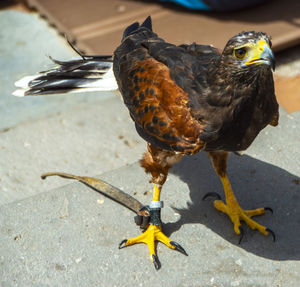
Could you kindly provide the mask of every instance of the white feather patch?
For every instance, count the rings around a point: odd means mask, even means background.
[[[20,97],[24,97],[25,95],[26,90],[22,89],[19,89],[15,90],[12,94],[13,96]]]
[[[113,91],[118,89],[118,86],[114,76],[112,66],[103,76],[102,78],[89,83],[84,84],[80,84],[72,89],[70,89],[69,93],[89,92],[100,91]],[[30,88],[28,86],[29,82],[41,76],[41,74],[38,75],[30,76],[26,76],[15,82],[15,86],[16,86],[21,89],[16,90],[11,94],[18,97],[24,97],[26,91],[30,91]],[[61,81],[57,81],[58,84]]]
[[[30,76],[26,76],[15,82],[15,86],[21,88],[25,89],[29,87],[28,86],[29,82],[36,78],[40,77],[42,75],[32,75]]]
[[[78,85],[78,87],[83,88],[92,88],[99,91],[108,91],[117,90],[118,88],[117,83],[114,76],[112,69],[111,69],[106,73],[104,74],[103,78],[100,79],[93,82],[84,84]]]

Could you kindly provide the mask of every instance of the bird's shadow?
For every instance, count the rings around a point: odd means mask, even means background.
[[[248,227],[244,226],[245,234],[240,247],[251,253],[270,259],[281,260],[293,260],[300,259],[300,230],[299,226],[300,220],[300,213],[299,186],[300,178],[274,165],[258,160],[246,155],[240,157],[233,155],[229,158],[228,165],[228,172],[234,192],[241,206],[246,209],[252,209],[260,207],[270,207],[274,210],[274,214],[268,213],[253,219],[266,226],[274,231],[276,235],[276,242],[273,243],[271,235],[266,237],[257,231],[253,231]],[[191,157],[185,157],[181,162],[174,166],[171,172],[188,185],[191,201],[186,209],[175,209],[180,215],[180,219],[176,222],[165,224],[164,231],[169,235],[179,229],[184,224],[198,223],[204,225],[234,245],[238,245],[239,236],[234,233],[232,224],[227,215],[221,213],[213,207],[213,200],[202,201],[203,196],[209,192],[218,192],[224,200],[223,190],[219,179],[212,167],[210,161],[205,153],[201,153]]]

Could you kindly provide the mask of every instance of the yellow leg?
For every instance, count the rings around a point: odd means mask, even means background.
[[[220,200],[215,200],[214,203],[215,208],[222,212],[227,214],[230,218],[234,225],[234,230],[236,234],[241,234],[241,230],[240,228],[241,224],[240,221],[244,221],[248,226],[254,230],[258,230],[260,232],[265,235],[272,234],[274,240],[275,242],[275,237],[274,232],[264,226],[259,224],[250,218],[253,216],[265,214],[267,209],[272,210],[269,208],[260,208],[253,210],[244,210],[240,207],[232,190],[230,183],[226,174],[226,172],[224,176],[220,176],[223,186],[226,200],[226,204]]]
[[[159,186],[155,184],[154,183],[153,198],[152,200],[155,201],[160,201],[161,187],[162,186]]]
[[[150,223],[145,232],[138,236],[134,238],[128,239],[123,240],[120,244],[119,248],[122,248],[124,243],[124,246],[128,246],[140,243],[144,243],[148,245],[149,250],[150,254],[150,258],[152,261],[156,269],[160,268],[158,259],[156,255],[155,245],[155,241],[159,241],[163,243],[170,248],[176,250],[186,255],[188,254],[185,251],[179,244],[175,242],[170,240],[161,230],[160,212],[161,207],[155,207],[160,205],[160,199],[161,187],[157,185],[154,185],[153,199],[150,208]]]

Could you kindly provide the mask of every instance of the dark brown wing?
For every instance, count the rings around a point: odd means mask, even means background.
[[[176,46],[162,40],[151,30],[151,19],[147,18],[142,25],[135,23],[126,29],[121,45],[117,48],[114,54],[114,73],[124,100],[136,125],[137,132],[148,142],[163,149],[176,151],[188,154],[198,152],[203,146],[207,150],[220,150],[233,151],[246,149],[253,141],[259,132],[268,124],[276,125],[277,121],[278,107],[274,94],[273,79],[271,69],[266,66],[257,66],[246,69],[238,62],[233,64],[232,51],[220,53],[217,49],[209,46],[195,44]],[[235,41],[234,36],[229,42]]]
[[[160,39],[151,29],[151,21],[148,17],[143,24],[134,23],[125,30],[122,42],[114,53],[114,73],[124,101],[130,112],[131,116],[135,122],[138,133],[148,142],[163,149],[181,152],[187,154],[195,153],[204,147],[204,141],[211,140],[211,129],[206,129],[207,121],[202,121],[200,105],[204,110],[207,105],[203,99],[204,105],[199,104],[199,95],[205,94],[205,90],[209,88],[207,84],[205,75],[212,59],[220,56],[217,50],[209,46],[197,45],[188,45],[176,46]]]

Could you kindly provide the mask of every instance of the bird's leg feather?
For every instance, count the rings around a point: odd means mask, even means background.
[[[186,255],[188,254],[185,251],[180,245],[169,238],[162,232],[161,214],[162,203],[160,200],[162,186],[166,180],[169,169],[175,161],[169,160],[173,157],[177,159],[177,156],[173,153],[164,151],[148,144],[148,149],[141,161],[141,165],[145,168],[146,172],[152,173],[152,181],[154,185],[153,190],[153,197],[148,209],[150,216],[149,224],[144,233],[134,238],[126,239],[121,242],[120,247],[134,245],[134,244],[143,243],[147,244],[149,249],[151,259],[156,269],[159,269],[160,265],[157,257],[155,248],[157,240],[163,243],[171,249],[176,250]]]

